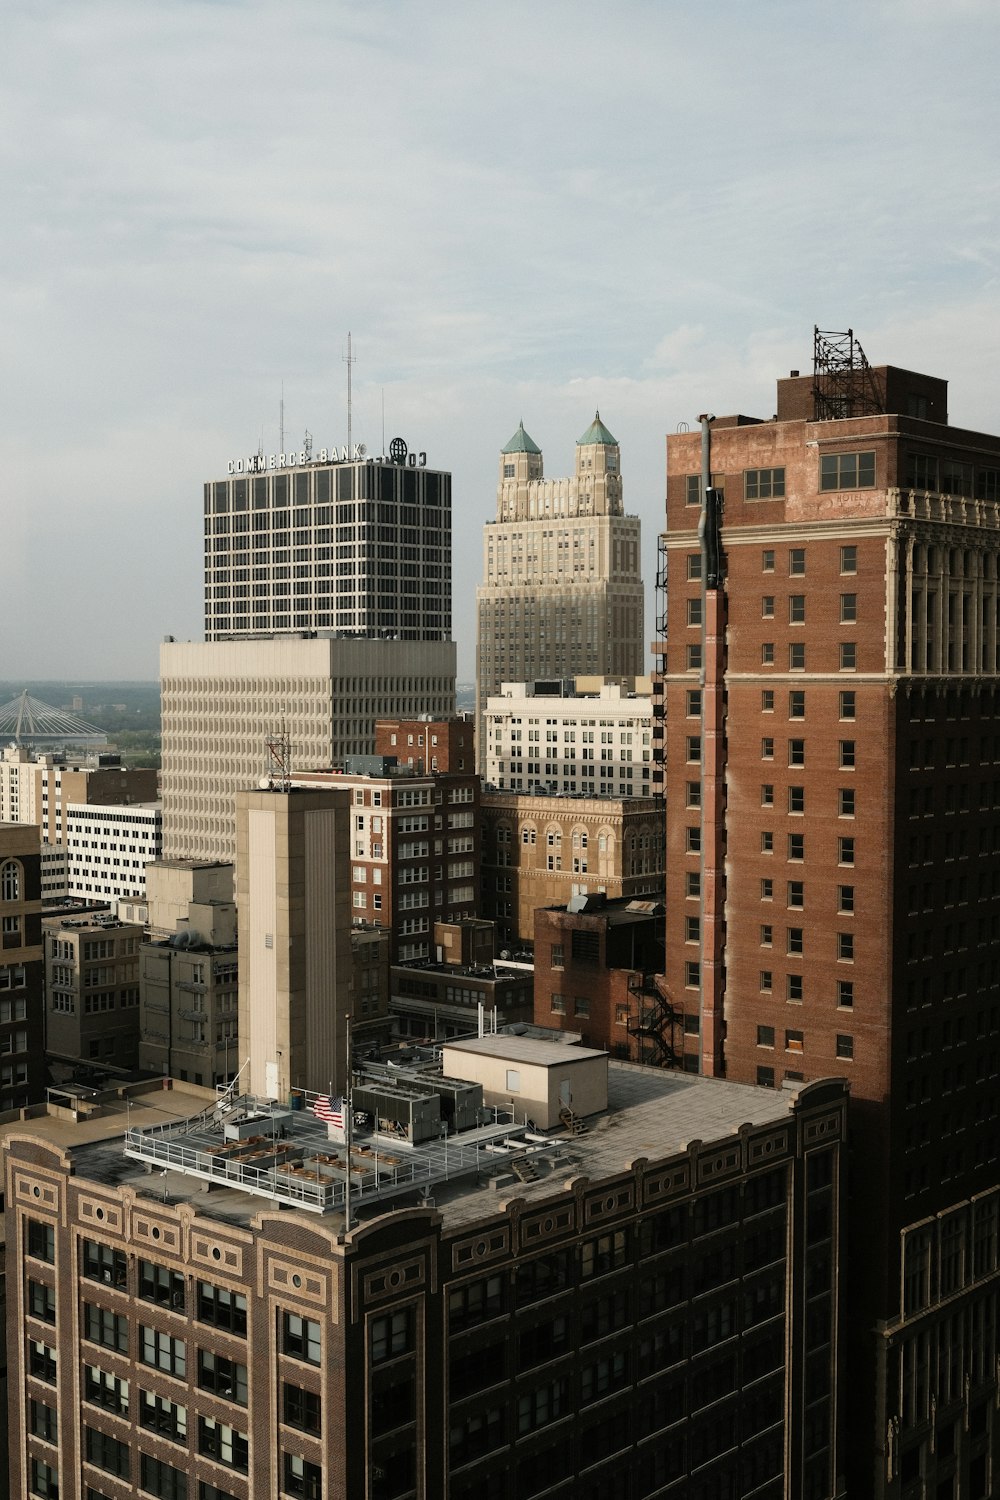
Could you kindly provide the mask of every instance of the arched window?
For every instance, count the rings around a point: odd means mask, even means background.
[[[7,902],[13,902],[21,899],[21,867],[19,863],[13,860],[9,860],[0,867],[0,900]]]

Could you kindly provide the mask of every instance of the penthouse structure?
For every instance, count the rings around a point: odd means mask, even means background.
[[[315,1114],[244,1097],[222,1109],[203,1091],[134,1099],[124,1140],[120,1100],[92,1108],[85,1137],[65,1121],[43,1119],[9,1132],[5,1143],[11,1471],[16,1494],[141,1492],[178,1497],[343,1496],[578,1500],[725,1493],[737,1484],[768,1500],[789,1494],[842,1495],[843,1437],[837,1374],[843,1193],[844,1088],[836,1082],[777,1092],[636,1068],[578,1048],[493,1038],[445,1049],[444,1070],[362,1068],[353,1095],[372,1123],[356,1133],[350,1155],[351,1221],[344,1220],[347,1149]],[[597,1129],[546,1136],[524,1127],[523,1104],[488,1105],[513,1090],[538,1114],[570,1094]]]
[[[483,584],[477,589],[477,724],[480,770],[486,771],[485,713],[488,699],[501,691],[501,684],[592,675],[633,678],[643,671],[643,590],[640,567],[640,521],[624,513],[619,445],[598,415],[576,444],[575,473],[569,478],[545,480],[542,451],[521,425],[500,454],[496,520],[485,527]]]
[[[984,1449],[956,1435],[984,1430],[998,1390],[994,1366],[980,1362],[978,1327],[997,1295],[996,1272],[973,1248],[993,1219],[1000,1158],[997,1081],[1000,1074],[1000,438],[949,425],[946,381],[890,366],[870,368],[852,335],[816,333],[814,371],[778,381],[775,419],[705,416],[701,432],[668,437],[665,564],[669,571],[669,628],[663,648],[667,735],[667,987],[670,1003],[698,1030],[702,1071],[771,1086],[841,1072],[850,1078],[859,1156],[851,1193],[860,1226],[853,1314],[857,1492],[896,1495],[919,1477],[927,1492],[986,1493],[989,1465]],[[957,1360],[970,1375],[957,1385],[941,1372]],[[921,1385],[914,1372],[926,1359],[936,1373]]]

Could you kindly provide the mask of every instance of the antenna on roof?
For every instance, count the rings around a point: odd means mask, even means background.
[[[348,457],[352,456],[352,366],[357,361],[352,352],[352,335],[349,330],[348,335],[347,355],[341,357],[347,366],[347,419]]]
[[[285,448],[285,415],[283,385],[282,380],[279,410],[279,451],[284,454]]]
[[[290,790],[291,776],[291,758],[292,746],[287,730],[286,719],[282,716],[280,730],[267,736],[266,741],[268,760],[267,786],[269,790],[278,790],[286,793]]]

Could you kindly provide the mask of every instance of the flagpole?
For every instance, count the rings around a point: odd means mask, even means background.
[[[351,1157],[353,1115],[351,1097],[351,1018],[349,1013],[346,1017],[346,1081],[344,1102],[345,1106],[345,1135],[347,1155],[347,1167],[345,1191],[345,1234],[351,1231],[350,1206]]]

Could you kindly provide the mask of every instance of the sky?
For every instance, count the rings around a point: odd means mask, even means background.
[[[663,504],[665,436],[706,410],[772,415],[775,378],[811,364],[813,327],[854,330],[869,358],[949,378],[951,420],[974,429],[1000,431],[1000,89],[1000,7],[995,0],[842,0],[835,8],[804,0],[650,0],[453,3],[449,0],[7,0],[0,51],[0,678],[155,679],[161,637],[202,638],[201,490],[236,454],[277,449],[282,388],[288,446],[311,432],[317,447],[347,442],[347,332],[353,335],[353,437],[382,452],[382,425],[453,473],[454,621],[461,680],[474,677],[475,588],[482,575],[482,524],[495,516],[498,453],[523,417],[552,477],[573,472],[574,446],[596,409],[621,443],[625,509],[641,517],[649,617]]]

